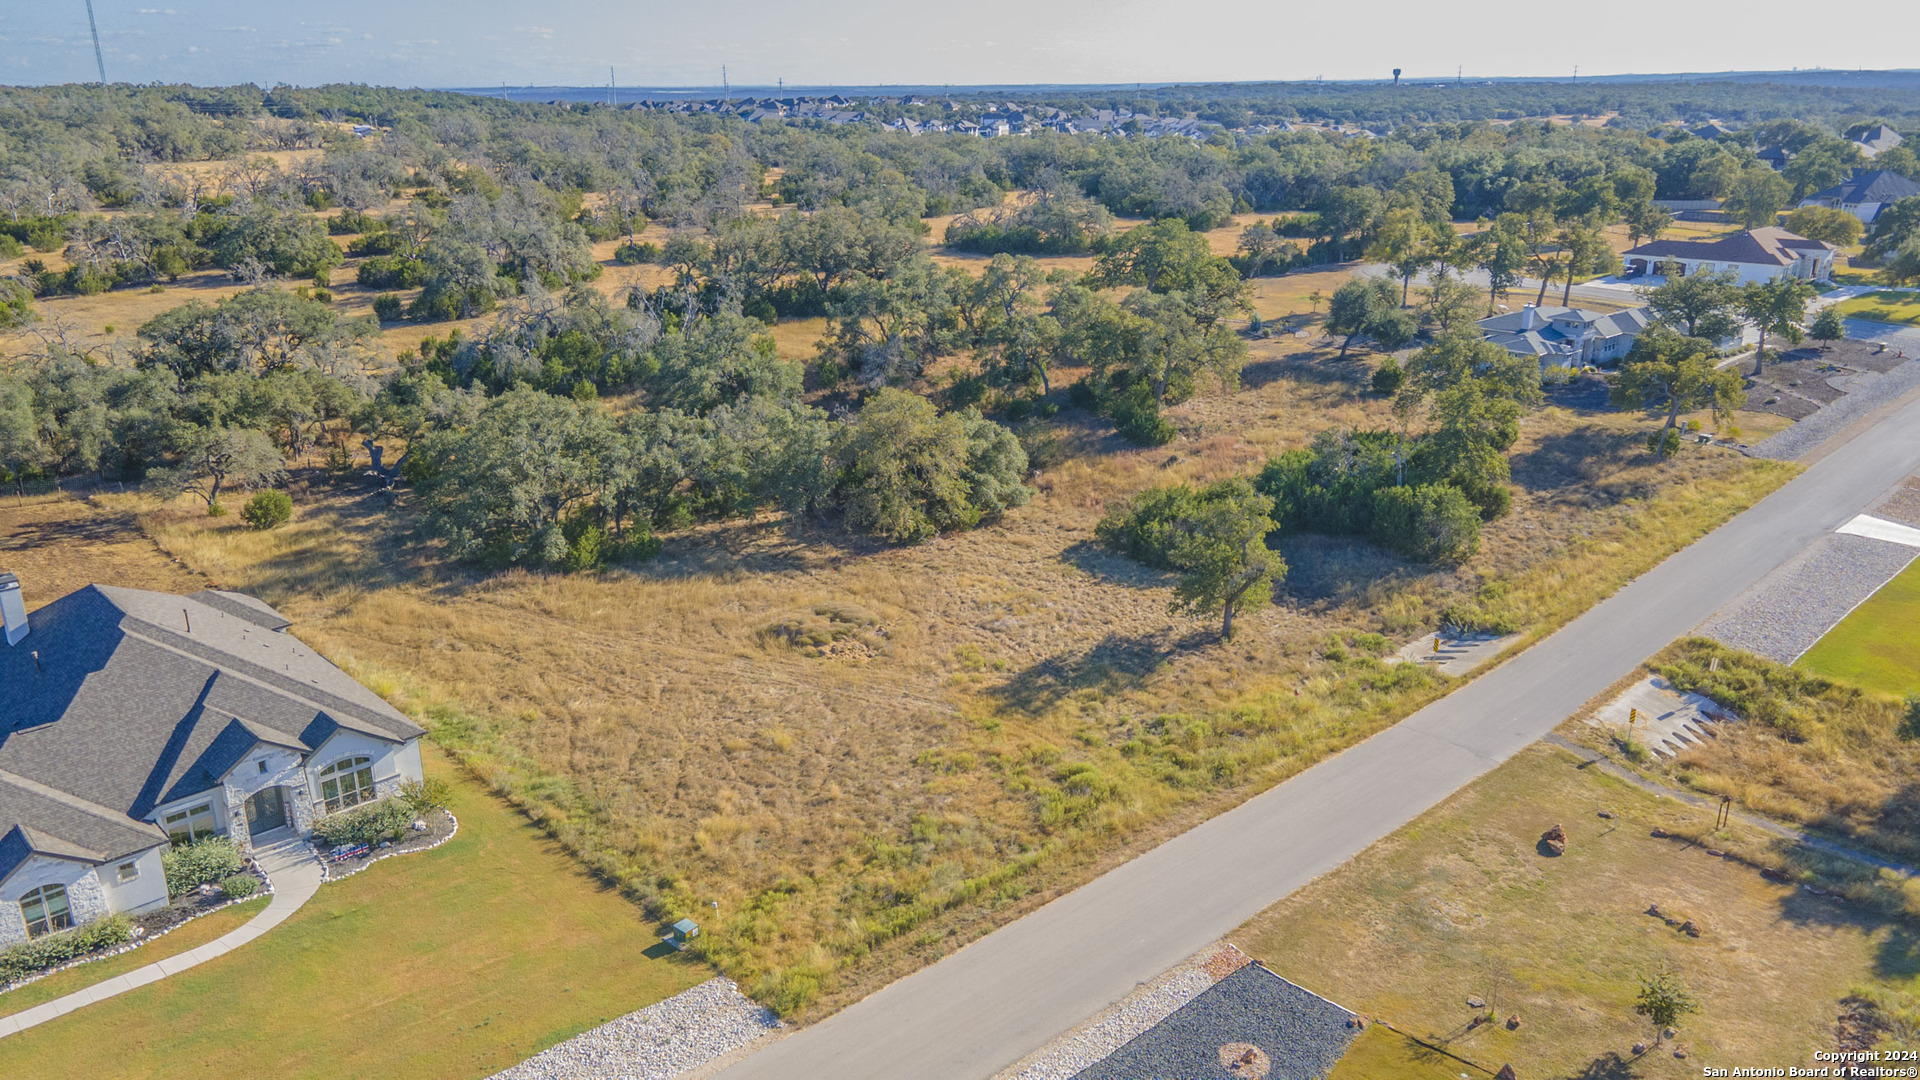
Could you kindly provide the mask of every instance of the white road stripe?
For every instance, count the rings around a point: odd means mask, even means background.
[[[1861,513],[1837,529],[1838,533],[1856,535],[1900,544],[1911,547],[1920,548],[1920,529]]]

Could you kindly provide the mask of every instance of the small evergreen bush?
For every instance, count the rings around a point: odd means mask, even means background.
[[[247,874],[236,874],[223,879],[220,883],[221,890],[226,899],[237,900],[251,896],[258,891],[260,884],[259,879]]]
[[[287,523],[290,519],[293,505],[290,496],[280,490],[261,491],[252,497],[243,508],[241,517],[250,527],[259,531],[271,530]]]

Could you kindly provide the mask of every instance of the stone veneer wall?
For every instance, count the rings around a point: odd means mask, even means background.
[[[66,889],[71,919],[75,927],[105,917],[110,913],[106,895],[94,867],[83,867],[68,861],[38,857],[8,879],[5,897],[0,897],[0,948],[28,941],[28,933],[19,901],[20,895],[46,884],[62,884]]]

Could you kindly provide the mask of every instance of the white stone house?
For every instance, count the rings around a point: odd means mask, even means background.
[[[1800,203],[1801,207],[1826,206],[1844,210],[1860,219],[1865,224],[1871,225],[1886,206],[1906,198],[1920,196],[1920,184],[1901,174],[1886,170],[1857,171],[1848,181],[1813,194]]]
[[[1573,368],[1607,365],[1618,361],[1629,352],[1636,337],[1652,323],[1650,311],[1644,307],[1610,313],[1560,306],[1528,304],[1518,312],[1510,312],[1477,321],[1485,339],[1517,354],[1537,357],[1543,365]]]
[[[1654,275],[1677,277],[1703,273],[1729,273],[1738,284],[1776,280],[1789,277],[1812,281],[1830,281],[1837,247],[1827,242],[1805,238],[1778,227],[1762,227],[1710,241],[1660,240],[1632,248],[1623,254],[1627,277]]]
[[[186,596],[94,585],[27,614],[15,575],[0,573],[0,613],[7,645],[0,648],[0,947],[117,912],[139,912],[167,903],[160,855],[170,845],[222,834],[244,849],[309,832],[315,820],[391,794],[422,775],[418,726],[288,633],[289,621],[253,597],[209,590]]]

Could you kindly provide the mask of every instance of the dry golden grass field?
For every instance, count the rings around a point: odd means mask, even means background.
[[[1401,1039],[1376,1039],[1334,1073],[1335,1080],[1488,1075],[1510,1062],[1520,1077],[1677,1080],[1708,1068],[1817,1066],[1813,1053],[1842,1045],[1839,1017],[1862,991],[1911,1007],[1920,961],[1912,923],[1762,876],[1755,864],[1710,853],[1739,839],[1766,853],[1773,838],[1741,826],[1701,843],[1651,836],[1652,830],[1711,832],[1712,814],[1640,790],[1549,746],[1530,749],[1338,869],[1253,919],[1229,938],[1284,976],[1485,1069],[1482,1073]],[[1654,1044],[1654,1030],[1632,1010],[1641,980],[1669,967],[1701,1005],[1679,1023],[1677,1037],[1636,1056],[1635,1043]],[[1566,854],[1550,858],[1537,846],[1541,833],[1557,823],[1569,834]],[[1696,938],[1678,928],[1689,919],[1701,932]]]
[[[825,528],[763,519],[672,535],[657,562],[586,579],[515,572],[484,576],[444,568],[387,498],[313,477],[296,490],[296,521],[269,535],[115,493],[94,502],[139,520],[165,549],[226,587],[253,590],[287,611],[308,641],[434,725],[439,738],[610,879],[669,913],[722,905],[707,952],[763,997],[791,1011],[843,1001],[970,938],[1151,841],[1235,802],[1404,714],[1444,688],[1419,669],[1385,667],[1372,656],[1433,626],[1443,606],[1463,603],[1542,632],[1779,483],[1788,470],[1709,449],[1657,466],[1639,448],[1639,419],[1550,408],[1529,421],[1515,456],[1516,512],[1489,528],[1482,554],[1458,571],[1432,572],[1348,539],[1291,538],[1284,602],[1252,618],[1232,646],[1214,644],[1208,623],[1169,616],[1170,582],[1091,545],[1092,527],[1108,504],[1152,483],[1241,473],[1326,426],[1388,423],[1386,403],[1360,390],[1373,365],[1288,338],[1255,342],[1243,391],[1208,393],[1172,411],[1183,437],[1169,448],[1129,449],[1097,422],[1068,413],[1037,443],[1039,497],[997,525],[912,548],[881,548]]]
[[[522,807],[596,872],[660,915],[721,911],[703,939],[706,954],[761,998],[793,1015],[814,1015],[965,942],[1150,843],[1226,807],[1384,726],[1446,689],[1435,675],[1377,659],[1435,624],[1449,605],[1541,634],[1781,483],[1792,470],[1707,447],[1657,465],[1643,451],[1644,419],[1556,406],[1529,418],[1514,453],[1515,512],[1488,527],[1480,554],[1458,570],[1420,568],[1355,540],[1292,536],[1283,545],[1291,569],[1277,606],[1248,618],[1231,646],[1214,643],[1209,622],[1170,616],[1171,581],[1093,546],[1093,527],[1108,505],[1154,483],[1242,474],[1327,427],[1393,424],[1388,403],[1365,390],[1376,359],[1362,347],[1345,362],[1314,331],[1253,341],[1242,389],[1213,389],[1170,412],[1181,437],[1168,447],[1135,449],[1077,410],[1024,434],[1034,455],[1036,500],[995,525],[910,548],[882,548],[824,525],[763,518],[672,534],[655,562],[590,577],[472,572],[441,563],[401,501],[314,472],[296,475],[294,523],[266,534],[132,494],[0,502],[0,550],[41,604],[91,579],[189,591],[204,580],[257,593],[295,618],[304,639],[421,718],[472,771]],[[1256,280],[1255,309],[1267,319],[1321,309],[1345,270]],[[137,306],[180,301],[206,285],[68,300],[74,321],[130,333]],[[773,332],[784,356],[810,358],[822,320],[783,321]],[[118,563],[109,553],[143,543],[140,530],[185,566]],[[648,283],[658,267],[614,268],[604,244],[602,290]],[[384,332],[394,352],[450,326],[401,324]],[[334,302],[353,314],[371,301],[340,268]],[[47,554],[78,536],[104,553],[80,565]]]

